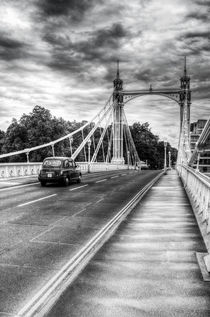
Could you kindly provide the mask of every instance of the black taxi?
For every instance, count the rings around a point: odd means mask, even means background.
[[[70,182],[75,181],[79,183],[81,182],[81,176],[82,178],[81,172],[75,162],[71,158],[65,157],[48,157],[44,159],[41,169],[38,176],[38,179],[42,186],[44,186],[48,183],[60,183],[66,186],[69,185]]]

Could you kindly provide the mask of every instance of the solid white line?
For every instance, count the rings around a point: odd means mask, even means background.
[[[24,185],[16,186],[14,186],[6,188],[0,189],[0,191],[12,190],[21,188],[34,185],[37,184],[39,184],[39,182],[35,182],[37,183],[32,183]]]
[[[27,205],[40,201],[46,199],[57,195],[58,194],[53,194],[48,196],[47,196],[31,201],[29,201],[29,202],[18,205],[17,207],[21,207]]]
[[[111,179],[118,178],[120,176],[112,176]]]
[[[73,188],[68,191],[72,191],[85,187],[89,185],[87,184],[85,185],[84,185],[74,188]]]
[[[95,182],[98,183],[106,181],[108,179],[103,179],[101,180]]]

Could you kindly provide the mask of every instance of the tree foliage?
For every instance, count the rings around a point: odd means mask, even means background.
[[[141,124],[139,122],[135,122],[130,128],[133,139],[140,159],[146,162],[146,160],[151,169],[160,169],[164,167],[164,142],[159,140],[158,136],[152,133],[148,122]],[[171,147],[171,146],[168,142],[167,145],[167,154],[170,150],[171,154],[171,160],[173,165],[175,164],[177,155],[177,151],[176,149]]]

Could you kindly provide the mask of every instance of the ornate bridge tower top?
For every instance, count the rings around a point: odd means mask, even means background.
[[[183,75],[180,79],[180,88],[184,90],[190,90],[190,78],[187,74],[186,56],[185,55],[184,64],[184,71]]]
[[[118,90],[118,91],[123,89],[123,80],[120,79],[119,72],[119,60],[117,60],[117,69],[116,80],[115,78],[113,82],[114,86],[114,90]]]

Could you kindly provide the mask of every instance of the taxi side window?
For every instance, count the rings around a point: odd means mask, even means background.
[[[69,161],[67,159],[64,163],[64,168],[69,168]]]

